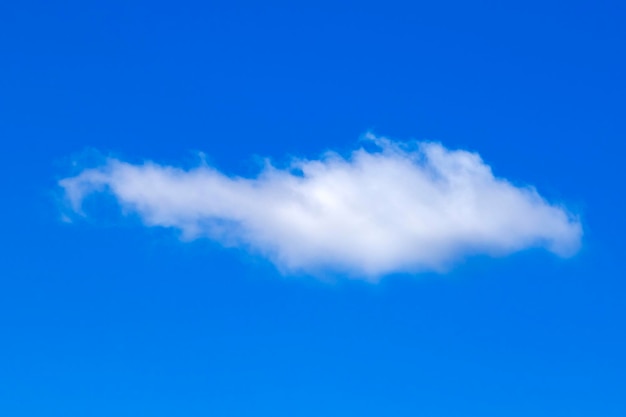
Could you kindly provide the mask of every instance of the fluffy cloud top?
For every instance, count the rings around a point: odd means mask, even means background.
[[[254,178],[230,177],[207,165],[188,170],[153,163],[133,164],[114,159],[95,169],[86,169],[76,176],[59,181],[71,205],[78,214],[85,197],[97,192],[107,192],[113,195],[124,211],[138,214],[147,226],[171,227],[180,230],[185,238],[209,237],[229,246],[241,246],[266,256],[282,270],[315,273],[323,271],[339,272],[368,279],[395,272],[440,271],[461,258],[474,254],[501,256],[532,247],[542,247],[560,256],[570,256],[579,249],[582,233],[581,224],[562,207],[548,203],[532,187],[517,187],[504,179],[495,177],[478,154],[460,150],[449,150],[437,143],[400,144],[385,139],[371,138],[378,147],[374,152],[359,148],[346,159],[332,152],[317,160],[297,160],[284,170],[268,165]]]

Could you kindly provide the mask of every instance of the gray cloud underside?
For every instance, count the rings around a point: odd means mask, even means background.
[[[79,175],[59,181],[74,211],[80,213],[83,200],[92,193],[105,192],[112,194],[124,211],[138,214],[147,226],[171,227],[180,230],[185,238],[209,237],[229,246],[240,246],[267,257],[283,271],[312,273],[330,271],[373,280],[385,274],[399,272],[442,271],[467,255],[478,254],[501,256],[532,247],[542,247],[560,256],[572,256],[580,246],[582,231],[579,221],[562,207],[548,203],[532,187],[516,187],[504,179],[496,178],[478,154],[460,150],[449,150],[437,143],[400,144],[384,139],[372,138],[379,148],[373,152],[358,148],[348,159],[330,152],[318,160],[299,160],[283,170],[267,165],[255,178],[230,177],[211,167],[204,165],[188,170],[149,162],[137,165],[110,158],[103,166],[82,171]]]

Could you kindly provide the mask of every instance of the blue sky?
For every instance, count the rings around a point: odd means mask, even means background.
[[[22,2],[0,5],[0,137],[6,150],[0,154],[5,199],[0,209],[0,414],[14,416],[480,416],[626,416],[626,286],[623,166],[626,98],[626,9],[617,2],[443,2],[265,3],[227,2]],[[480,206],[467,222],[498,232],[480,241],[472,234],[434,234],[424,241],[407,238],[397,250],[416,244],[416,250],[398,258],[395,251],[341,251],[370,237],[331,227],[323,240],[289,239],[274,231],[286,224],[245,212],[228,218],[238,204],[225,205],[217,220],[247,225],[218,236],[206,228],[207,211],[195,218],[156,201],[152,206],[117,187],[141,177],[144,160],[154,161],[158,169],[210,167],[216,178],[257,178],[266,157],[291,181],[305,183],[285,175],[293,158],[320,163],[331,179],[343,174],[359,199],[376,203],[375,217],[369,209],[312,219],[312,225],[346,224],[343,219],[366,213],[374,230],[407,206],[387,206],[361,191],[371,183],[354,172],[383,172],[350,156],[368,132],[398,143],[440,143],[447,149],[481,154],[471,168],[490,167],[495,178],[504,179],[520,203],[505,211],[496,205]],[[84,217],[70,209],[58,181],[100,171],[99,183],[83,180]],[[495,198],[494,181],[467,174],[472,196]],[[457,194],[434,187],[438,213],[456,213]],[[271,180],[251,204],[275,213],[267,195],[285,195]],[[292,242],[340,242],[339,257]],[[367,150],[393,168],[402,154]],[[105,157],[132,169],[129,178],[106,166]],[[345,159],[339,170],[321,155],[332,150]],[[555,242],[581,244],[575,255],[554,249]],[[380,175],[385,193],[405,182]],[[391,240],[411,227],[383,228]],[[543,202],[529,198],[527,185],[535,186]],[[419,177],[421,162],[402,172]],[[410,200],[421,210],[431,200]],[[498,228],[485,221],[503,216]],[[436,255],[419,257],[434,244]],[[401,152],[427,159],[413,148]],[[106,193],[93,192],[100,184],[110,188]],[[179,198],[198,194],[193,187]],[[243,190],[235,198],[251,197]]]

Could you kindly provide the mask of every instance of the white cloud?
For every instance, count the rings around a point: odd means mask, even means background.
[[[229,246],[241,246],[266,256],[283,271],[314,273],[331,271],[371,280],[388,273],[401,272],[440,271],[464,257],[475,254],[501,256],[532,247],[542,247],[560,256],[571,256],[579,249],[582,233],[580,222],[562,207],[548,203],[532,187],[518,187],[501,178],[496,178],[478,154],[460,150],[449,150],[437,143],[420,143],[402,144],[369,135],[377,147],[375,151],[357,149],[348,159],[332,152],[317,160],[297,160],[284,170],[268,165],[254,178],[230,177],[211,167],[204,165],[188,170],[153,163],[131,164],[112,158],[99,168],[83,170],[79,175],[59,181],[73,209],[80,214],[83,200],[91,194],[105,191],[113,195],[124,211],[138,214],[147,226],[171,227],[180,230],[185,238],[209,237]]]

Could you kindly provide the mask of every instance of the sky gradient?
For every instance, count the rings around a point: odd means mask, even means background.
[[[0,211],[0,414],[10,416],[234,416],[623,417],[626,413],[626,288],[623,155],[626,150],[626,49],[625,6],[616,2],[491,2],[297,2],[110,2],[6,2],[0,6],[0,137],[6,148],[0,159],[5,196]],[[368,131],[398,141],[429,143],[477,154],[496,178],[504,178],[515,191],[532,186],[542,198],[574,214],[581,227],[580,247],[574,256],[562,257],[537,247],[523,247],[504,256],[485,252],[458,258],[445,272],[382,268],[374,281],[336,271],[331,280],[305,272],[289,273],[270,256],[210,238],[187,239],[175,228],[147,227],[141,212],[129,210],[114,193],[85,201],[85,217],[69,212],[61,181],[102,166],[103,157],[139,168],[147,161],[188,170],[207,165],[226,178],[258,178],[265,157],[282,170],[294,160],[322,161],[328,150],[349,159]]]

